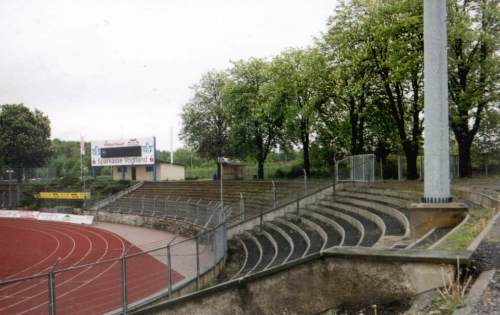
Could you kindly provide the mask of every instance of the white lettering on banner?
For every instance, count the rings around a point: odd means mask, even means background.
[[[85,224],[92,225],[94,216],[89,215],[79,215],[56,213],[50,213],[34,211],[27,211],[5,210],[0,210],[0,218],[18,218],[39,220],[44,221],[48,221],[65,222],[79,224]]]
[[[155,161],[156,141],[154,137],[150,137],[148,138],[133,138],[125,140],[116,140],[94,141],[91,144],[91,164],[93,167],[98,166],[111,166],[134,165],[154,165]],[[141,156],[120,157],[106,158],[101,158],[101,148],[107,148],[130,147],[133,146],[141,146]]]

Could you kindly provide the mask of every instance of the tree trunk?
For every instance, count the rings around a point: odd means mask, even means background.
[[[303,155],[304,169],[307,175],[307,177],[310,177],[310,166],[309,145],[309,134],[307,130],[308,123],[306,121],[302,120],[301,121],[301,138],[303,149]]]
[[[471,158],[471,147],[472,141],[466,141],[466,140],[458,143],[459,159],[459,176],[462,177],[471,177],[472,175]]]
[[[404,146],[405,155],[406,159],[407,175],[407,179],[412,180],[418,179],[419,176],[417,167],[418,147],[414,148],[411,144],[407,144],[409,145]]]
[[[306,141],[303,144],[303,150],[304,168],[306,172],[308,178],[309,176],[310,178],[310,166],[309,141],[308,137],[306,137]]]
[[[258,179],[264,179],[264,161],[258,161]]]

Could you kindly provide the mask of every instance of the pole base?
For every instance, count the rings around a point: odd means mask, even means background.
[[[452,202],[453,198],[451,197],[422,197],[421,200],[424,203],[434,204],[439,203],[448,203]]]

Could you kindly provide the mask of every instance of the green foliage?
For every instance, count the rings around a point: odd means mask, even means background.
[[[500,43],[498,35],[500,30],[499,20],[500,16],[500,0],[478,0],[474,1],[449,1],[448,7],[449,25],[448,37],[449,41],[449,76],[451,124],[458,146],[460,161],[460,176],[471,176],[471,146],[480,128],[481,122],[488,107],[498,106],[499,95],[498,82],[500,74],[500,61],[498,53]]]
[[[47,116],[37,110],[32,111],[28,108],[21,104],[15,105],[4,105],[0,106],[0,157],[1,163],[13,168],[28,168],[44,166],[48,160],[51,154],[50,145],[50,122]]]
[[[269,154],[283,138],[283,127],[285,116],[285,108],[281,106],[280,99],[274,88],[274,83],[269,63],[262,59],[251,58],[248,62],[243,61],[235,62],[230,74],[230,78],[224,90],[230,115],[231,133],[231,143],[235,149],[234,154],[240,157],[250,156],[258,162],[258,178],[264,178],[264,164]]]
[[[184,107],[181,115],[183,124],[180,135],[182,140],[191,148],[205,158],[216,160],[218,157],[227,155],[229,149],[228,120],[222,93],[227,80],[227,74],[224,72],[210,72],[203,75],[199,83],[193,87],[194,96]]]

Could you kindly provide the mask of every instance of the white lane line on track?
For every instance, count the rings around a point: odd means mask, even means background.
[[[60,230],[52,230],[52,232],[56,232],[67,237],[67,238],[72,240],[73,245],[69,253],[62,258],[61,262],[65,260],[75,251],[76,245],[75,239],[67,233],[59,231]],[[16,295],[26,291],[31,289],[39,285],[39,283],[29,286],[24,288],[18,291],[16,291]],[[16,285],[21,285],[23,281],[19,281],[19,282],[11,284],[9,289],[11,289]],[[43,273],[43,271],[48,271],[51,267],[52,266],[48,266],[48,267],[42,270],[39,274]],[[28,299],[33,298],[31,297],[27,297],[29,298],[24,298],[23,301],[14,304],[16,305],[23,302]],[[0,308],[0,311],[6,308],[13,307],[11,306],[5,306],[7,307]],[[9,297],[9,296],[1,298],[0,297],[0,301],[5,299]]]
[[[79,289],[95,280],[108,271],[118,263],[118,259],[113,263],[103,271],[86,282],[64,293],[57,296],[56,301],[73,292]],[[107,233],[120,240],[122,247],[121,254],[120,256],[124,253],[125,249],[125,244],[123,240],[123,238],[117,236],[111,233]],[[48,304],[47,300],[46,302],[42,303],[37,306],[17,314],[19,315],[24,314],[47,304]],[[85,268],[84,271],[88,270],[91,268],[89,267],[90,268]],[[107,231],[102,230],[106,233]]]
[[[71,266],[76,266],[91,253],[93,249],[92,246],[92,242],[89,237],[79,231],[85,231],[85,229],[81,229],[75,228],[74,229],[64,228],[64,225],[52,224],[54,226],[65,231],[69,231],[77,234],[82,236],[88,240],[89,246],[87,253]],[[23,300],[13,304],[8,305],[0,309],[0,311],[6,308],[10,308],[18,304],[34,298],[38,296],[47,292],[47,289],[34,295],[24,298]],[[82,273],[85,269],[75,275],[75,276],[57,284],[56,287],[59,287],[64,284],[70,281]],[[103,253],[100,258],[101,258],[106,254],[108,246],[106,240],[101,236],[91,231],[92,234],[94,234],[103,240],[106,244],[106,249]],[[39,283],[28,287],[23,290],[17,291],[16,294],[20,293],[24,291],[35,287],[41,283]],[[46,284],[44,281],[43,285],[45,286]],[[60,230],[57,231],[60,232]]]
[[[66,238],[71,239],[73,244],[71,249],[69,253],[64,256],[61,260],[61,261],[66,259],[68,256],[72,254],[75,249],[75,244],[76,246],[74,239],[73,239],[66,233],[65,233],[58,231],[54,231],[65,236]],[[37,273],[34,275],[39,275],[43,273],[44,271],[48,271],[51,267],[52,266],[48,266]],[[6,286],[6,288],[11,288],[22,283],[22,281],[14,283]],[[26,290],[22,290],[19,292],[23,292]],[[0,302],[2,299],[3,298],[0,298]]]
[[[37,266],[42,263],[48,259],[53,255],[56,253],[60,246],[60,244],[59,239],[48,233],[46,231],[28,228],[22,227],[23,228],[18,228],[21,229],[35,231],[37,231],[50,237],[54,239],[55,240],[57,245],[55,249],[48,255],[43,259],[35,264],[32,265],[20,271],[15,273],[8,276],[1,280],[5,280],[13,278],[14,276],[29,270]],[[5,288],[0,288],[0,293],[3,289]],[[34,273],[36,274],[34,275],[38,274],[40,273]]]

